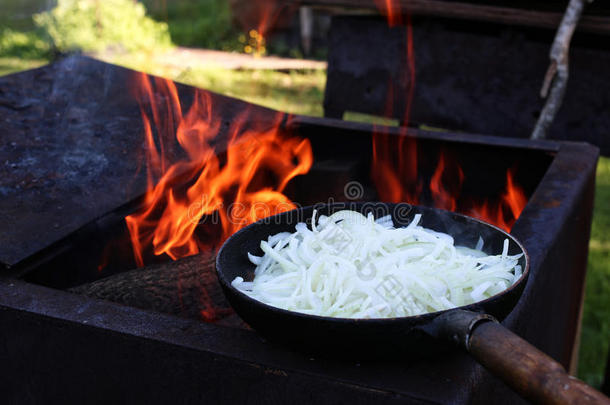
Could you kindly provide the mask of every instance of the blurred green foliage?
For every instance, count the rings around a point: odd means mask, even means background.
[[[47,60],[43,59],[26,59],[15,57],[6,57],[0,56],[0,76],[18,72],[23,70],[36,68],[47,63]]]
[[[169,47],[171,43],[168,28],[166,23],[156,21],[146,16],[145,7],[140,3],[129,0],[59,0],[57,6],[49,11],[34,15],[34,20],[36,24],[51,40],[53,47],[62,52],[79,51],[99,51],[112,47],[127,51],[136,50],[149,50]]]
[[[246,101],[289,113],[314,116],[323,116],[322,100],[326,78],[326,72],[322,70],[309,70],[280,72],[271,70],[246,70],[232,71],[225,69],[190,69],[182,72],[176,79],[182,82],[204,88],[233,97],[242,99]]]
[[[41,61],[49,58],[51,47],[43,32],[37,28],[31,15],[46,11],[55,4],[52,0],[0,0],[0,58],[0,72],[8,73],[18,69],[20,64],[19,59],[25,60],[22,64],[25,69],[32,66],[31,60]]]
[[[33,31],[24,31],[26,32],[15,31],[9,28],[7,28],[0,31],[0,56],[17,57],[27,59],[35,59],[47,57],[51,48],[48,42],[43,39],[39,32]]]
[[[243,46],[238,39],[240,31],[233,27],[230,7],[228,0],[143,0],[152,16],[157,20],[167,22],[173,43],[180,46],[184,46],[232,51],[243,51]]]
[[[30,31],[34,29],[35,25],[32,19],[32,15],[51,9],[56,5],[56,0],[0,0],[0,32],[4,29],[10,29],[16,31]]]
[[[13,1],[10,8],[5,11],[13,13],[18,24],[12,24],[25,29],[10,28],[10,16],[4,16],[0,21],[6,21],[5,28],[0,30],[0,57],[6,57],[28,59],[49,59],[54,52],[93,51],[101,51],[109,48],[125,51],[145,51],[160,50],[172,46],[168,27],[166,23],[156,21],[147,16],[144,4],[131,0],[58,0],[56,6],[46,11],[38,1],[20,10]],[[29,15],[30,25],[24,24],[23,10],[44,10],[33,15]]]
[[[270,70],[253,70],[249,69],[233,70],[217,67],[202,68],[178,66],[170,61],[163,62],[163,57],[158,55],[154,56],[142,52],[138,53],[107,55],[106,61],[133,69],[168,78],[179,82],[206,89],[278,110],[291,113],[315,116],[323,116],[323,97],[326,78],[326,70],[293,70],[285,72]]]
[[[595,204],[589,251],[584,310],[579,358],[579,377],[589,384],[597,387],[601,385],[604,373],[605,359],[607,358],[610,341],[610,185],[610,158],[601,157],[597,167],[596,183]]]

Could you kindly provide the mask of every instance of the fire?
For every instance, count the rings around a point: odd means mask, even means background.
[[[508,206],[512,214],[515,219],[519,217],[523,209],[527,203],[527,198],[522,188],[514,182],[514,170],[508,170],[507,173],[506,190],[503,195],[503,199],[504,203]]]
[[[399,0],[374,0],[377,7],[381,13],[385,15],[389,26],[391,27],[403,24],[403,15],[408,15],[407,10],[403,10]]]
[[[456,211],[457,205],[457,196],[464,180],[464,175],[461,167],[454,162],[449,160],[442,150],[439,157],[439,162],[431,179],[429,187],[431,192],[435,207],[451,211]],[[457,176],[450,184],[454,185],[457,191],[452,193],[444,186],[443,177],[449,174],[456,174]],[[453,171],[446,170],[446,166],[453,164]]]
[[[386,16],[389,27],[402,26],[406,27],[406,57],[407,65],[404,73],[407,79],[406,110],[403,115],[404,121],[400,129],[401,136],[392,136],[384,128],[376,128],[373,135],[371,177],[376,187],[380,200],[391,202],[407,202],[419,205],[422,201],[424,183],[418,170],[418,152],[415,138],[406,134],[408,126],[415,85],[415,60],[413,44],[413,33],[410,14],[399,0],[375,0],[378,10]],[[488,199],[481,201],[463,201],[459,199],[461,188],[465,179],[463,171],[457,162],[441,150],[436,168],[428,184],[431,200],[428,205],[473,216],[509,231],[527,203],[527,198],[524,191],[514,180],[514,169],[508,169],[505,190],[499,200]],[[389,83],[386,116],[392,115],[393,94],[392,83]]]
[[[253,129],[256,118],[250,109],[243,110],[226,129],[207,91],[197,90],[192,105],[184,113],[175,84],[171,81],[139,74],[136,79],[135,94],[140,104],[144,128],[145,152],[148,187],[141,209],[125,218],[137,265],[143,267],[146,257],[166,255],[173,260],[216,248],[229,236],[246,225],[265,217],[296,207],[283,193],[288,183],[296,176],[307,173],[313,162],[311,146],[308,140],[285,134],[278,129],[285,115],[277,113],[274,122],[263,128]],[[415,85],[415,63],[410,15],[394,0],[376,0],[391,26],[406,25],[406,53],[407,67],[404,73],[408,84],[405,120],[399,137],[379,128],[373,133],[371,175],[381,201],[393,202],[426,203],[432,206],[475,216],[509,231],[528,201],[524,191],[515,181],[515,169],[507,170],[505,189],[499,198],[480,201],[467,201],[459,198],[465,175],[458,162],[441,149],[436,167],[430,179],[426,181],[419,171],[416,138],[407,135],[407,126]],[[264,2],[257,35],[261,37],[267,32],[278,12],[273,1]],[[393,100],[391,86],[388,92],[388,114]]]
[[[504,190],[498,199],[484,199],[479,201],[459,198],[465,176],[462,169],[457,161],[441,150],[438,163],[429,184],[429,188],[434,207],[466,214],[493,224],[509,232],[528,201],[524,191],[514,180],[515,168],[506,171],[506,182]]]
[[[148,190],[141,210],[125,218],[138,266],[143,266],[149,248],[155,256],[165,254],[174,260],[216,247],[232,234],[244,226],[264,217],[296,208],[294,204],[282,193],[291,179],[308,171],[313,161],[310,141],[280,133],[279,126],[284,114],[278,113],[274,122],[267,128],[256,130],[248,126],[257,120],[248,108],[235,119],[226,132],[226,138],[222,137],[220,116],[212,104],[210,94],[202,90],[196,91],[193,103],[184,115],[175,84],[171,81],[140,74],[137,81],[137,96],[141,107],[146,147]],[[172,156],[183,155],[177,162],[172,163]],[[205,235],[198,235],[197,229],[205,227]]]
[[[255,28],[250,30],[248,34],[249,40],[244,49],[247,53],[251,53],[255,56],[260,56],[266,54],[266,39],[269,33],[277,21],[285,6],[284,4],[280,4],[275,0],[264,0],[256,3],[255,11],[257,24]]]
[[[477,204],[473,204],[472,208],[463,212],[469,215],[484,220],[497,226],[509,232],[514,223],[520,215],[527,202],[527,198],[522,188],[514,182],[514,169],[508,169],[506,176],[506,183],[505,190],[498,201],[494,204],[487,200]]]
[[[418,204],[420,195],[422,191],[422,185],[418,178],[418,159],[415,138],[403,136],[398,138],[397,143],[392,142],[394,138],[383,129],[376,128],[373,134],[373,143],[372,147],[373,153],[371,174],[381,200],[391,202],[400,202],[407,201],[414,204]],[[404,135],[406,131],[414,92],[415,78],[415,62],[411,21],[410,15],[402,10],[400,3],[396,0],[374,0],[381,13],[385,14],[390,27],[401,25],[406,25],[406,52],[407,70],[403,73],[407,74],[408,86],[406,109],[404,113],[404,126],[400,128]],[[392,113],[393,95],[392,83],[389,83],[386,110],[388,116]]]

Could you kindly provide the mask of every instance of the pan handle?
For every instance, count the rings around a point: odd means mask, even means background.
[[[461,345],[482,365],[523,397],[535,403],[548,404],[610,404],[609,398],[580,380],[567,374],[563,366],[541,351],[503,326],[490,316],[469,311],[455,310],[442,317],[439,335]]]

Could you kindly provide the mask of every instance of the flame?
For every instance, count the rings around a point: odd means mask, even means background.
[[[430,181],[429,187],[431,192],[435,207],[451,211],[456,211],[457,207],[457,196],[462,185],[464,178],[463,169],[453,161],[449,161],[442,149],[439,157],[439,161],[435,171]],[[454,185],[458,192],[450,192],[444,185],[442,180],[445,175],[445,177],[449,174],[456,174],[457,178],[452,182],[450,184]],[[450,172],[445,168],[453,163],[454,169]]]
[[[135,80],[135,94],[139,102],[143,121],[148,189],[141,209],[125,218],[137,265],[142,267],[148,255],[167,255],[174,260],[216,247],[232,234],[244,226],[264,217],[295,208],[294,204],[283,194],[287,183],[296,176],[307,173],[313,162],[311,146],[308,140],[286,135],[278,131],[284,115],[278,112],[273,123],[262,129],[253,129],[251,124],[257,120],[248,108],[235,118],[228,129],[222,129],[220,115],[214,108],[210,93],[200,90],[195,93],[194,102],[184,114],[175,84],[169,80],[138,74]],[[408,85],[405,122],[400,131],[402,136],[392,135],[382,128],[376,128],[373,135],[371,177],[376,186],[380,200],[391,202],[428,202],[423,195],[424,181],[418,171],[418,150],[415,138],[406,134],[415,83],[415,67],[411,18],[396,0],[375,0],[386,15],[390,26],[405,24]],[[476,216],[509,231],[527,202],[525,192],[514,180],[515,169],[508,170],[505,189],[500,198],[466,202],[459,198],[465,174],[457,161],[441,149],[436,168],[428,183],[429,196],[433,206]],[[277,14],[273,2],[264,2],[258,33],[267,32]],[[388,93],[387,113],[392,113],[393,91],[390,86]]]
[[[257,2],[255,10],[256,15],[257,25],[255,28],[250,30],[248,34],[249,38],[248,43],[244,49],[247,53],[251,53],[256,57],[266,54],[266,38],[276,23],[279,17],[286,6],[285,4],[278,4],[278,2],[274,0],[265,0]]]
[[[373,153],[371,172],[371,176],[376,186],[380,199],[384,201],[395,202],[408,201],[417,205],[422,191],[422,185],[418,178],[418,164],[417,147],[415,137],[399,136],[396,144],[392,141],[396,138],[381,128],[375,128],[372,147]],[[406,24],[406,52],[407,70],[403,73],[408,75],[408,86],[406,98],[407,102],[403,116],[404,120],[401,132],[406,135],[414,92],[415,80],[415,61],[411,19],[409,13],[402,9],[399,0],[375,0],[376,5],[382,13],[386,15],[389,27]],[[386,116],[390,116],[392,112],[394,99],[392,81],[388,86],[388,93],[386,105]]]
[[[146,249],[152,249],[154,255],[167,255],[174,260],[216,247],[234,232],[246,225],[264,217],[295,208],[294,204],[282,193],[291,179],[308,171],[313,161],[311,147],[308,140],[282,134],[279,129],[284,114],[278,113],[272,125],[262,130],[251,129],[245,125],[256,121],[248,108],[234,120],[227,133],[226,150],[222,151],[221,122],[220,115],[214,109],[210,93],[200,90],[196,91],[192,106],[184,115],[176,87],[172,81],[139,74],[136,91],[142,113],[146,151],[148,187],[141,210],[125,218],[132,244],[137,265],[144,266]],[[183,158],[172,164],[171,158],[181,153]],[[197,229],[205,227],[206,235],[198,236]]]
[[[418,171],[418,151],[415,138],[406,134],[408,126],[415,85],[415,60],[413,44],[413,33],[410,12],[397,0],[375,0],[378,9],[385,16],[390,27],[406,26],[406,56],[407,66],[404,72],[408,85],[406,97],[406,108],[399,136],[391,136],[386,129],[375,127],[373,135],[371,176],[381,200],[391,202],[406,202],[419,205],[423,197],[423,182]],[[509,232],[528,201],[525,192],[514,180],[515,169],[507,170],[505,190],[499,199],[485,199],[481,201],[464,201],[459,198],[464,178],[464,172],[458,163],[441,149],[436,168],[428,184],[432,205],[437,208],[464,213],[492,223]],[[388,87],[388,94],[386,108],[386,116],[392,116],[393,96],[392,80]]]
[[[509,232],[527,203],[527,198],[524,191],[514,180],[514,176],[515,168],[507,170],[506,179],[506,184],[505,189],[500,198],[495,204],[487,200],[477,204],[473,204],[472,208],[464,212],[467,214],[493,224]]]
[[[523,188],[514,182],[515,168],[508,169],[506,173],[506,184],[503,192],[498,199],[490,198],[479,201],[474,200],[460,200],[459,196],[465,177],[462,169],[458,162],[441,149],[438,163],[430,181],[429,187],[434,207],[465,214],[475,217],[495,225],[508,232],[509,232],[527,203],[527,198]]]
[[[400,0],[374,0],[376,6],[381,13],[386,16],[387,21],[389,26],[392,27],[403,24],[403,16],[407,14],[406,11],[408,10],[403,10],[401,5]]]
[[[503,195],[503,201],[509,208],[512,215],[515,220],[519,217],[522,211],[527,203],[527,198],[522,188],[514,182],[514,169],[510,169],[507,171],[506,188],[505,192]]]

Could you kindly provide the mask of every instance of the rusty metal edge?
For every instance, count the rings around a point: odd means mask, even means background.
[[[342,377],[340,373],[329,371],[322,365],[317,365],[305,356],[293,353],[268,344],[257,334],[250,330],[225,327],[135,308],[36,285],[19,280],[0,277],[0,326],[3,331],[12,325],[2,325],[2,318],[8,315],[12,322],[25,321],[25,317],[36,317],[36,321],[52,328],[79,328],[96,330],[108,339],[151,341],[158,343],[164,352],[176,349],[188,350],[192,355],[192,361],[223,358],[234,367],[245,368],[246,372],[258,376],[271,374],[283,377],[298,375],[307,380],[315,379],[331,387],[336,386],[355,394],[383,398],[391,403],[402,403],[406,400],[415,404],[433,404],[438,403],[425,398],[418,398],[403,392],[390,391],[383,387],[376,387]],[[0,368],[0,376],[11,371]],[[58,346],[58,350],[69,350],[69,348]],[[0,336],[0,344],[5,339]]]
[[[260,345],[260,338],[252,332],[211,325],[150,312],[74,295],[69,293],[38,286],[9,278],[1,278],[0,283],[0,310],[23,312],[60,322],[66,322],[84,327],[101,329],[106,333],[128,335],[143,339],[151,339],[172,345],[234,358],[247,362],[261,362],[275,368],[294,369],[294,358],[286,358],[286,352],[264,345],[264,350],[254,353],[245,349],[256,340]],[[588,144],[550,141],[534,141],[476,135],[443,133],[409,130],[409,134],[449,142],[463,142],[542,150],[557,153],[531,200],[544,199],[548,190],[568,184],[561,166],[576,161],[582,161],[584,176],[577,177],[578,182],[567,187],[563,209],[568,210],[574,205],[590,177],[594,172],[598,149]],[[324,125],[370,133],[372,126],[335,120],[293,117],[286,125]],[[307,362],[298,361],[300,367],[306,372],[317,373]],[[544,256],[545,252],[539,251],[534,254],[533,264]],[[556,219],[553,210],[546,210],[545,216]],[[550,238],[542,245],[549,246],[554,242]],[[400,134],[401,130],[396,127],[389,132]],[[519,233],[519,220],[515,226]],[[239,356],[234,355],[237,346]],[[413,399],[426,402],[424,398]],[[522,237],[527,246],[527,238]]]

